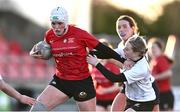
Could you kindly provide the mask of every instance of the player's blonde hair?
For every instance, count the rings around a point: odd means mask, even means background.
[[[140,54],[140,56],[144,56],[146,53],[148,49],[147,48],[146,42],[144,38],[141,36],[132,36],[134,37],[130,37],[127,42],[131,44],[133,52],[134,51],[135,52],[139,52]]]

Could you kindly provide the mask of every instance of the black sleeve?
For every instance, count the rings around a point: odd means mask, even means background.
[[[90,51],[91,56],[92,55],[96,55],[99,59],[108,59],[112,58],[116,60],[122,62],[120,63],[125,63],[123,62],[127,59],[122,58],[120,55],[110,48],[101,43],[99,43],[94,49],[98,50],[96,51]]]
[[[98,63],[96,66],[97,69],[108,79],[113,82],[122,82],[127,81],[126,77],[125,77],[124,73],[122,73],[118,75],[115,74],[110,71],[103,66],[102,64]]]
[[[96,55],[98,57],[96,58],[103,59],[109,59],[109,56],[105,55],[100,51],[89,51],[89,54],[93,55],[92,56]]]

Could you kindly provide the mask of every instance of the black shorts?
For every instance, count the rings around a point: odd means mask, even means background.
[[[93,83],[92,78],[90,75],[88,78],[81,80],[64,80],[59,78],[55,75],[54,74],[52,81],[48,84],[51,85],[55,87],[59,90],[65,94],[70,98],[72,97],[77,101],[86,101],[95,97],[96,95],[95,89]]]
[[[96,104],[105,108],[106,108],[110,105],[112,105],[113,100],[106,100],[108,101],[102,100],[97,100]]]
[[[155,105],[154,101],[140,102],[133,101],[129,99],[127,99],[127,102],[125,110],[129,109],[130,108],[136,111],[152,111]]]
[[[174,96],[172,92],[173,91],[169,91],[161,93],[160,94],[160,110],[164,111],[169,109],[173,109],[174,105]]]

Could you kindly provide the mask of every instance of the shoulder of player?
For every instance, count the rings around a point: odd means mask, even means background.
[[[54,36],[54,33],[52,29],[48,29],[50,30],[47,30],[44,36],[45,40],[48,41]]]
[[[52,29],[48,29],[45,34],[45,36],[48,36],[54,34],[53,30]]]
[[[144,57],[136,63],[133,67],[136,69],[143,70],[147,70],[149,65],[145,57]]]
[[[81,35],[85,33],[86,33],[88,32],[84,30],[75,26],[76,25],[69,25],[69,29],[74,33],[77,35]]]
[[[162,55],[160,56],[155,60],[158,62],[166,62],[167,61],[168,63],[168,57],[166,55]]]

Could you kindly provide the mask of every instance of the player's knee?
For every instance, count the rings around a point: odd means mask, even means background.
[[[30,112],[37,111],[47,111],[48,109],[48,107],[40,102],[38,102],[34,104],[31,108]]]

